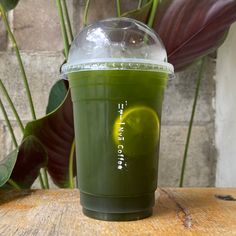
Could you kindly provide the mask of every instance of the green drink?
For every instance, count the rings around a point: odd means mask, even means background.
[[[81,202],[84,214],[90,217],[103,220],[136,220],[151,216],[155,198],[154,194],[157,186],[157,174],[160,132],[160,126],[163,96],[167,81],[168,73],[164,64],[160,66],[138,60],[129,62],[116,60],[110,62],[100,61],[96,63],[89,62],[78,64],[79,68],[71,67],[67,69],[73,104],[74,116],[77,165],[77,175],[80,192]],[[124,22],[138,22],[124,19]],[[147,40],[147,34],[144,39]],[[122,18],[117,21],[122,21]]]

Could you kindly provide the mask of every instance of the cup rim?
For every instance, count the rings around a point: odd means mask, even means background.
[[[61,71],[64,75],[76,72],[94,70],[130,70],[149,71],[153,71],[166,73],[170,76],[174,76],[174,69],[173,65],[167,62],[150,60],[149,59],[127,58],[112,58],[108,60],[104,59],[100,58],[102,59],[95,59],[85,60],[78,63],[70,64],[67,63],[62,66]]]

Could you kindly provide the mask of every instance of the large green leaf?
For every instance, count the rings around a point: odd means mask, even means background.
[[[1,161],[0,162],[0,187],[4,185],[9,179],[10,177],[16,162],[17,157],[18,153],[18,150],[15,150],[9,154],[6,158]]]
[[[46,115],[47,114],[53,111],[58,108],[65,98],[68,91],[68,88],[67,88],[64,80],[58,80],[53,86],[50,92],[49,99],[46,111]]]
[[[127,17],[135,19],[140,21],[144,23],[147,23],[150,11],[152,6],[153,0],[149,0],[139,9],[132,10],[121,15],[124,17]]]
[[[2,5],[6,11],[7,11],[11,10],[15,8],[19,1],[20,0],[0,0],[0,4],[2,4]]]
[[[48,155],[48,171],[52,178],[55,184],[61,187],[69,187],[69,177],[68,173],[69,165],[69,156],[72,143],[73,143],[74,137],[73,113],[70,92],[67,92],[66,96],[64,100],[60,106],[55,110],[46,116],[38,120],[30,122],[26,125],[24,137],[28,137],[29,135],[33,135],[38,138],[46,150]],[[54,91],[50,92],[55,94]],[[74,170],[75,173],[75,167]]]
[[[217,49],[224,41],[230,25],[236,20],[236,0],[207,0],[203,1],[193,0],[161,0],[156,15],[154,28],[159,34],[163,41],[168,53],[168,60],[174,65],[176,70],[180,70],[192,63],[197,59],[204,56]]]

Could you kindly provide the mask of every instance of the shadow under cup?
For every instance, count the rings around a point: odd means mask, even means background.
[[[155,202],[155,192],[157,185],[157,178],[160,132],[160,127],[163,96],[167,81],[168,73],[161,72],[134,70],[94,70],[69,73],[68,75],[73,104],[74,116],[76,150],[77,172],[81,203],[85,215],[96,219],[116,221],[137,220],[150,216]]]

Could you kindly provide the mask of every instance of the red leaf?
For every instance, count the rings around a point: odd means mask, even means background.
[[[72,143],[74,139],[74,134],[73,113],[70,92],[68,92],[64,100],[58,108],[46,116],[38,120],[28,123],[25,129],[24,137],[31,135],[33,135],[38,138],[44,147],[47,153],[48,157],[48,171],[52,178],[55,184],[61,187],[68,187],[69,183],[69,178],[68,174],[69,166],[69,156]],[[74,173],[76,172],[75,163],[74,165]]]
[[[46,166],[47,164],[47,154],[44,148],[40,142],[35,136],[30,135],[26,138],[25,138],[19,148],[19,152],[15,151],[17,155],[17,159],[13,170],[11,174],[11,179],[15,181],[21,188],[26,189],[31,187],[35,180],[38,176],[41,168]],[[9,187],[7,184],[5,187]]]
[[[158,33],[162,39],[167,50],[169,61],[174,65],[176,70],[180,70],[193,62],[197,59],[210,53],[217,49],[224,41],[228,30],[230,26],[236,19],[236,1],[234,0],[162,0],[159,4],[155,20],[154,28]]]

